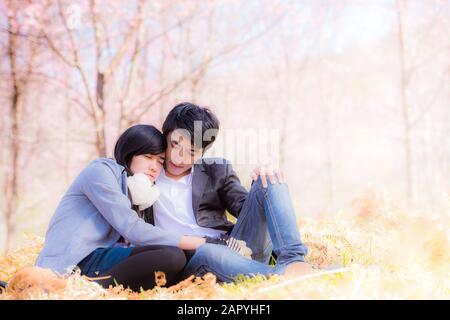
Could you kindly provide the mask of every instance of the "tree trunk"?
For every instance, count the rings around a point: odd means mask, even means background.
[[[96,141],[96,149],[99,157],[107,157],[106,142],[105,121],[104,98],[104,75],[98,71],[97,75],[96,92],[96,99],[97,107],[96,105],[97,111],[95,117]]]
[[[96,144],[96,150],[99,157],[107,157],[106,142],[105,136],[104,121],[104,113],[102,113],[100,119],[97,119],[96,128],[96,141],[95,146]]]
[[[9,32],[8,55],[10,65],[12,84],[12,92],[10,108],[10,116],[11,126],[9,146],[9,165],[6,182],[6,194],[5,217],[6,232],[5,237],[5,248],[8,252],[12,247],[12,239],[14,232],[13,216],[14,216],[17,206],[18,190],[18,161],[20,152],[19,133],[19,109],[20,89],[18,83],[16,71],[16,39],[12,32]]]
[[[334,169],[333,164],[333,155],[332,132],[332,122],[331,107],[330,105],[331,101],[329,101],[325,107],[325,131],[326,165],[326,175],[328,194],[327,193],[328,201],[328,207],[332,210],[334,206],[335,192],[333,175]]]
[[[401,103],[403,122],[403,133],[404,151],[405,157],[404,157],[406,193],[406,200],[409,207],[413,204],[413,182],[412,159],[411,123],[411,115],[410,108],[407,101],[406,92],[408,84],[407,85],[406,68],[404,46],[404,41],[402,13],[402,0],[397,0],[398,30],[399,57],[400,69],[400,81]]]
[[[14,233],[13,216],[17,208],[18,186],[18,162],[20,150],[19,139],[19,125],[18,121],[19,115],[18,105],[19,101],[19,93],[17,88],[15,85],[11,105],[11,118],[12,122],[11,127],[10,148],[10,164],[8,178],[7,177],[6,196],[5,223],[6,225],[6,239],[5,246],[7,252],[12,248],[12,238]]]

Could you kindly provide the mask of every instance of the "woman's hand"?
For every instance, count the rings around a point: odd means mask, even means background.
[[[269,165],[260,165],[253,170],[251,174],[251,177],[253,181],[257,180],[259,176],[261,176],[262,186],[267,189],[267,176],[272,185],[273,184],[282,183],[286,182],[284,175],[281,169],[274,169],[273,166]]]
[[[192,236],[182,236],[182,237],[179,244],[179,248],[183,250],[195,250],[200,246],[206,243],[206,239],[202,237]]]
[[[251,260],[252,250],[246,246],[245,241],[239,240],[227,235],[223,235],[218,238],[205,237],[189,236],[183,236],[180,241],[179,248],[183,250],[195,250],[202,245],[206,243],[210,243],[227,246],[234,251]]]
[[[215,244],[226,246],[232,250],[249,259],[251,259],[252,251],[247,245],[245,241],[241,240],[239,240],[233,237],[226,234],[223,234],[218,237],[220,238],[205,237],[206,239],[206,243],[210,243]]]

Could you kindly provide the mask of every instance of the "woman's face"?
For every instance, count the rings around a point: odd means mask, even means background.
[[[165,158],[165,153],[161,153],[157,155],[147,154],[133,156],[131,161],[130,168],[133,174],[140,173],[144,174],[153,182],[155,181],[163,169],[163,166]]]

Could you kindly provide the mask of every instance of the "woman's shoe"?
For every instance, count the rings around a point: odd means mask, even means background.
[[[0,281],[0,288],[6,288],[7,284],[6,282]],[[2,292],[1,290],[0,293]]]

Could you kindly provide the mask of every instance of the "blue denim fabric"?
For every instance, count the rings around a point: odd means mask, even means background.
[[[110,268],[126,259],[131,255],[133,248],[129,247],[112,247],[110,248],[99,248],[95,250],[80,262],[78,265],[81,271],[81,274],[90,277],[95,277],[110,269]]]
[[[237,275],[242,274],[248,276],[278,274],[283,273],[287,265],[293,262],[303,261],[307,253],[307,247],[301,242],[300,235],[297,225],[295,211],[292,204],[287,183],[271,185],[269,181],[267,189],[262,187],[260,176],[253,184],[239,216],[238,220],[231,233],[233,237],[245,241],[252,250],[252,260],[246,258],[225,246],[213,244],[206,244],[199,247],[185,269],[185,277],[193,274],[200,276],[210,272],[217,276],[218,281],[225,282],[231,282]],[[273,266],[268,265],[272,249],[277,256],[277,264]]]

